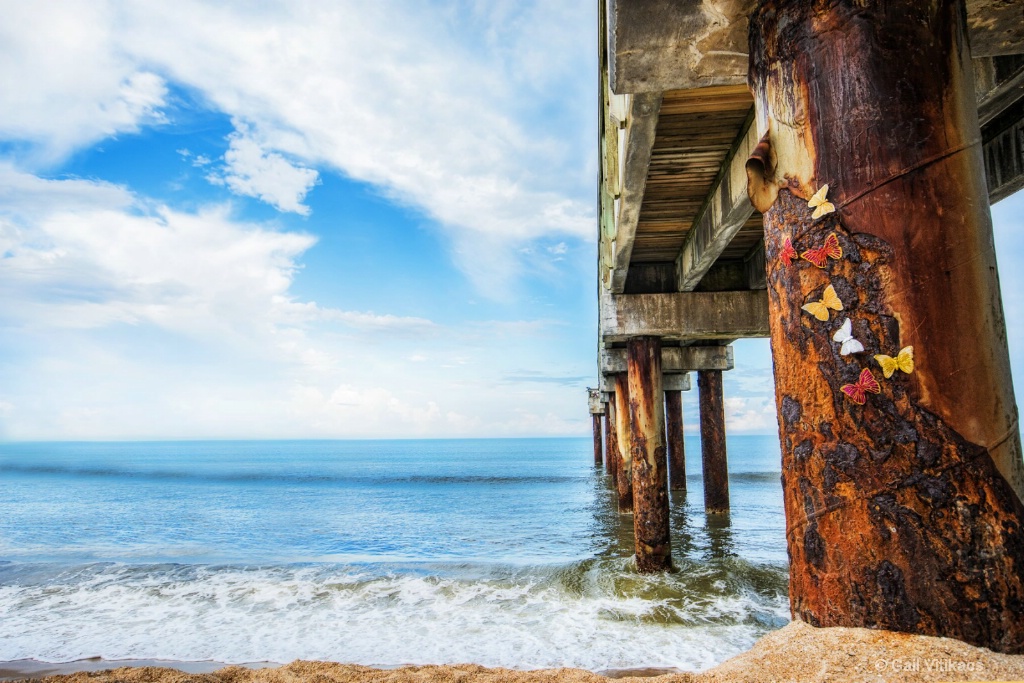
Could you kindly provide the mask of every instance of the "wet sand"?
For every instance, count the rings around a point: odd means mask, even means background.
[[[844,683],[906,681],[1024,681],[1024,655],[1003,655],[954,640],[863,629],[843,628],[818,629],[796,621],[760,639],[752,649],[702,673],[666,673],[662,670],[639,670],[604,672],[615,677],[630,676],[631,682],[656,681],[660,683],[785,683]],[[486,668],[474,665],[412,666],[383,669],[336,663],[298,661],[284,666],[262,665],[218,667],[214,662],[185,663],[154,662],[147,666],[127,667],[98,671],[92,666],[110,666],[111,662],[88,660],[58,665],[35,663],[40,668],[26,671],[27,663],[9,662],[0,666],[0,677],[13,677],[57,683],[555,683],[606,683],[607,675],[576,669],[554,669],[525,671]],[[67,673],[72,666],[77,672],[51,676],[54,669]]]

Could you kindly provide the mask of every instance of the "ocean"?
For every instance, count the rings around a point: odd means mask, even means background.
[[[703,670],[749,648],[758,637],[788,623],[787,570],[778,445],[775,437],[733,436],[728,441],[732,512],[727,521],[703,515],[699,439],[687,437],[688,494],[672,493],[673,573],[641,576],[632,569],[632,517],[619,515],[608,477],[593,465],[591,439],[49,443],[0,443],[0,661],[66,662],[85,658],[244,662],[320,659],[379,666],[466,662],[523,669],[568,666],[600,671],[644,666]]]

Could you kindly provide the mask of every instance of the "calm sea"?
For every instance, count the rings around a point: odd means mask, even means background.
[[[593,466],[590,439],[80,443],[0,444],[0,660],[34,659],[56,663],[86,658],[248,662],[320,659],[375,665],[470,662],[519,668],[571,666],[595,670],[649,666],[704,669],[748,648],[758,637],[788,621],[787,577],[778,446],[774,437],[731,437],[728,446],[733,511],[727,522],[704,517],[698,440],[687,439],[689,495],[672,494],[673,574],[640,576],[631,569],[631,518],[618,515],[607,476]]]

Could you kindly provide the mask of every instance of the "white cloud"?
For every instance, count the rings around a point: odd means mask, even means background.
[[[265,151],[257,141],[252,138],[248,130],[244,129],[229,136],[230,146],[224,157],[226,167],[207,176],[213,183],[226,185],[237,194],[258,198],[281,211],[309,215],[310,209],[301,203],[309,191],[318,181],[318,172],[290,162],[280,154]],[[210,162],[204,157],[197,157],[193,165],[201,166]]]
[[[308,212],[302,200],[315,182],[315,169],[333,169],[378,186],[388,196],[421,210],[451,230],[457,262],[491,295],[500,294],[525,265],[515,248],[525,241],[556,235],[590,238],[593,233],[592,181],[595,164],[592,83],[577,74],[593,72],[594,23],[592,3],[502,3],[446,9],[409,0],[389,3],[321,2],[249,5],[233,3],[82,0],[54,4],[24,3],[6,9],[0,44],[0,72],[6,85],[0,97],[0,132],[8,138],[37,142],[51,157],[153,120],[167,100],[167,83],[183,85],[238,122],[222,179],[236,192],[257,197],[284,211]]]
[[[185,212],[154,204],[115,185],[79,180],[45,180],[0,164],[0,371],[6,393],[0,406],[0,434],[9,439],[81,438],[499,436],[583,431],[582,400],[578,387],[528,382],[504,386],[501,379],[521,367],[539,367],[530,357],[550,352],[526,343],[539,327],[533,323],[500,324],[443,328],[427,318],[328,307],[295,297],[293,290],[303,254],[315,244],[312,236],[239,221],[225,205]],[[535,408],[525,417],[516,417],[524,405]],[[582,374],[570,363],[562,363],[568,373]]]

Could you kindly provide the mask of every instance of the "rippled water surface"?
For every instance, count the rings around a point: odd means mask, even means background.
[[[0,445],[0,660],[66,661],[83,658],[249,661],[313,658],[373,664],[471,662],[526,668],[568,665],[594,669],[658,666],[703,669],[749,647],[760,634],[783,625],[788,617],[784,534],[777,444],[772,437],[735,437],[729,443],[732,513],[726,521],[703,516],[698,441],[688,441],[688,494],[673,493],[673,573],[653,577],[637,575],[630,566],[632,517],[618,515],[607,477],[593,465],[590,439],[321,442],[193,442]]]

